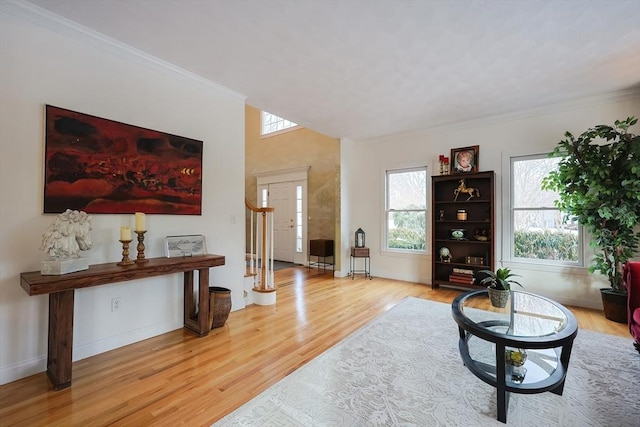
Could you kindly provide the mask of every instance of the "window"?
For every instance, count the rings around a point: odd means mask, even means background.
[[[543,178],[552,170],[557,168],[559,159],[543,155],[535,156],[515,157],[511,158],[511,180],[510,211],[512,229],[511,256],[512,260],[542,261],[577,265],[582,258],[581,250],[582,246],[581,228],[578,223],[570,221],[565,223],[564,219],[565,215],[555,207],[554,202],[558,197],[556,192],[542,190],[541,185]]]
[[[297,124],[262,110],[261,119],[261,136],[274,133],[298,126]]]
[[[386,249],[415,252],[419,251],[424,252],[426,247],[426,216],[427,170],[425,166],[411,169],[391,170],[386,171],[386,195],[385,218]]]
[[[303,190],[302,185],[296,185],[296,225],[295,223],[296,230],[296,253],[302,253],[303,215]]]

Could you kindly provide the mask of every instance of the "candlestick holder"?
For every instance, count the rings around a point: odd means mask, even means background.
[[[137,243],[137,252],[138,250],[137,259],[134,261],[137,263],[144,263],[149,261],[149,260],[145,258],[144,249],[145,251],[144,239],[144,235],[147,231],[137,231],[136,229],[135,233],[137,234],[138,245]]]
[[[122,261],[116,264],[122,266],[130,265],[134,264],[134,261],[130,260],[129,257],[129,246],[131,242],[131,240],[120,240],[120,243],[121,241],[123,247],[122,252]]]

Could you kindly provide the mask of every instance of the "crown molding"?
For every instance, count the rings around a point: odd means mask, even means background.
[[[237,100],[245,101],[247,96],[174,65],[82,25],[53,13],[45,9],[23,0],[0,0],[0,11],[59,34],[108,53],[118,56],[126,60],[147,66],[182,79],[186,79]]]
[[[473,119],[462,122],[451,123],[417,129],[410,130],[396,134],[405,136],[414,134],[418,135],[422,135],[426,132],[433,134],[445,133],[454,130],[466,129],[530,118],[583,108],[591,106],[612,103],[622,102],[635,99],[640,99],[640,86],[617,91],[604,93],[600,94],[571,100],[552,103],[537,107],[512,112]],[[359,142],[369,143],[386,140],[392,135],[386,135],[358,141]]]
[[[628,89],[569,100],[552,103],[541,106],[523,110],[501,114],[469,121],[462,123],[463,126],[472,127],[483,125],[487,125],[509,121],[518,120],[561,112],[574,110],[590,106],[621,102],[637,98],[640,98],[640,87],[634,87]],[[442,128],[451,128],[451,125],[446,125]],[[461,125],[455,125],[457,129]]]

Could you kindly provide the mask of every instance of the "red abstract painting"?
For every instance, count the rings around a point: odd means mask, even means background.
[[[67,209],[80,210],[93,214],[106,213],[132,213],[200,215],[202,195],[202,164],[203,142],[196,140],[138,127],[47,105],[46,110],[44,213],[61,213]]]

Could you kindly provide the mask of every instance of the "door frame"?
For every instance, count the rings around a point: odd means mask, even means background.
[[[302,166],[300,167],[263,172],[254,174],[257,180],[257,196],[258,206],[261,206],[261,194],[264,188],[268,190],[269,184],[288,182],[292,182],[296,185],[302,185],[302,250],[299,254],[294,243],[294,263],[299,264],[306,265],[308,261],[307,233],[308,217],[307,208],[308,194],[307,190],[308,184],[308,172],[311,166]]]

